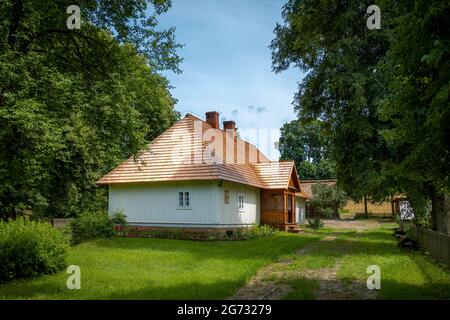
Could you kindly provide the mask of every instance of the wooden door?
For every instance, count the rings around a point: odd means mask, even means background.
[[[287,194],[287,207],[288,219],[288,223],[294,223],[295,221],[295,216],[294,218],[295,212],[295,210],[294,205],[295,207],[294,200],[294,196],[289,194]]]

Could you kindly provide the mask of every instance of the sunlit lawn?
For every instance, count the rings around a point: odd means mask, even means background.
[[[334,266],[339,259],[341,267],[338,272],[337,276],[340,281],[349,282],[357,280],[361,283],[365,283],[369,275],[367,271],[368,266],[375,265],[380,266],[381,276],[381,289],[377,291],[377,299],[450,299],[450,270],[444,266],[438,264],[420,251],[411,251],[399,248],[396,240],[392,235],[392,225],[386,225],[379,228],[362,232],[357,232],[350,230],[322,230],[317,233],[324,235],[332,234],[338,237],[334,240],[317,243],[317,249],[303,257],[297,257],[288,268],[297,270],[327,268]],[[319,281],[301,278],[292,280],[293,291],[285,298],[292,299],[314,299],[313,293],[319,286]]]
[[[0,298],[7,299],[224,299],[233,294],[234,290],[245,283],[257,270],[284,255],[318,238],[311,237],[301,237],[291,234],[279,233],[272,237],[243,241],[209,242],[140,238],[118,238],[110,240],[100,240],[82,244],[70,249],[68,263],[81,267],[81,290],[69,290],[66,286],[67,275],[65,271],[52,275],[34,279],[22,280],[0,285]]]
[[[378,265],[381,270],[381,288],[378,292],[378,299],[450,299],[450,270],[442,267],[420,252],[406,251],[397,247],[396,241],[392,234],[392,223],[379,228],[362,232],[326,229],[316,232],[310,231],[305,234],[278,233],[273,237],[244,241],[215,241],[209,242],[157,239],[120,238],[88,242],[71,248],[69,252],[68,263],[81,267],[81,290],[69,290],[66,286],[67,275],[65,271],[56,274],[33,279],[20,280],[0,285],[0,298],[7,299],[223,299],[230,296],[263,266],[280,259],[289,259],[293,262],[281,268],[292,270],[331,268],[339,259],[341,267],[337,275],[339,280],[345,282],[356,281],[365,282],[368,276],[366,272],[369,265]],[[314,290],[318,288],[318,281],[299,277],[286,280],[293,289],[286,298],[291,299],[315,299]],[[302,255],[294,254],[296,249],[311,245],[313,249]],[[333,234],[337,239],[330,241],[317,241],[319,239]]]

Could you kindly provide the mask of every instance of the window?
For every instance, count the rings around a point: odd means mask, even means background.
[[[230,191],[228,190],[224,190],[224,202],[227,204],[231,203],[230,202]]]
[[[184,206],[183,196],[183,192],[179,192],[179,206],[182,207]]]
[[[244,196],[243,194],[239,194],[238,197],[238,211],[244,211]]]
[[[185,199],[185,206],[189,207],[190,205],[189,192],[185,192],[184,194],[185,198],[184,201]]]
[[[178,206],[181,207],[190,207],[190,197],[189,192],[179,192],[178,197]]]

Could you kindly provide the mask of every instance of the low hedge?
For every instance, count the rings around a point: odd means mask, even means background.
[[[184,240],[222,241],[233,240],[246,240],[270,236],[274,234],[275,230],[271,227],[267,225],[256,225],[256,224],[249,227],[244,227],[225,230],[221,230],[189,231],[189,229],[183,228],[173,228],[175,227],[157,230],[135,230],[133,226],[126,229],[127,236],[132,237],[141,237],[160,238]]]
[[[81,214],[76,218],[70,221],[68,230],[71,234],[72,244],[78,244],[84,241],[89,240],[100,238],[108,238],[113,237],[115,233],[114,228],[114,221],[107,216],[109,215],[105,212],[98,212],[94,213],[85,213]]]
[[[43,274],[51,274],[63,269],[66,265],[66,254],[69,247],[70,239],[68,236],[55,229],[48,223],[30,221],[23,218],[17,218],[16,220],[0,221],[0,282],[3,282],[19,278],[24,278],[37,276]]]

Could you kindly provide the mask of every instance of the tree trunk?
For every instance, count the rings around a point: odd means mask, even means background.
[[[391,214],[392,218],[395,218],[395,205],[393,201],[394,198],[391,194],[390,200],[391,198]]]
[[[364,212],[365,216],[368,216],[367,199],[367,196],[364,196]]]
[[[431,216],[432,228],[433,230],[447,234],[450,234],[450,196],[444,193],[438,192],[433,187],[432,192],[432,211]]]
[[[339,213],[338,209],[339,210],[337,205],[334,205],[333,209],[334,213],[334,217],[335,219],[339,219]]]

